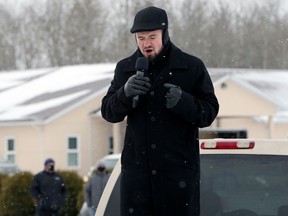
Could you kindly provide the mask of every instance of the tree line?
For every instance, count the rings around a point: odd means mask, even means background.
[[[169,18],[169,31],[172,42],[184,50],[203,59],[207,67],[240,68],[288,69],[288,13],[279,14],[279,4],[275,1],[236,10],[229,9],[228,5],[223,3],[214,8],[204,0],[181,0],[176,5],[174,1],[156,0],[152,1],[146,0],[139,2],[131,0],[72,0],[66,1],[62,0],[45,0],[29,4],[17,11],[0,2],[0,71],[62,66],[66,65],[89,64],[108,62],[115,62],[132,53],[136,48],[135,38],[129,31],[133,21],[135,13],[140,9],[151,4],[162,7],[167,11]]]

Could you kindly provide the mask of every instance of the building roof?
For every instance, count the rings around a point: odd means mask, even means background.
[[[219,68],[215,69],[211,68],[213,69],[209,69],[209,72],[213,81],[214,85],[218,85],[224,83],[228,80],[232,80],[245,88],[251,92],[259,96],[272,103],[276,107],[277,111],[274,117],[274,122],[288,122],[288,84],[288,70],[275,70],[253,69],[231,69],[227,68],[223,69]],[[268,122],[268,116],[255,116],[255,120],[263,122]],[[261,107],[258,108],[261,109]]]
[[[35,122],[42,123],[46,123],[77,107],[107,90],[112,78],[115,64],[109,64],[80,65],[55,68],[47,68],[34,70],[1,72],[0,75],[0,124],[19,123]],[[288,116],[288,71],[282,70],[239,69],[219,68],[209,68],[208,70],[214,85],[219,85],[229,79],[233,80],[257,95],[273,103],[279,111],[279,116]],[[99,111],[99,107],[95,107],[95,112]]]
[[[10,123],[38,121],[44,123],[62,114],[73,107],[77,107],[89,99],[96,97],[100,93],[105,90],[110,83],[115,66],[115,64],[99,64],[95,65],[85,65],[69,66],[57,68],[21,71],[0,72],[0,122],[5,124]]]
[[[220,69],[210,69],[209,71],[211,75],[214,85],[217,85],[222,83],[229,79],[233,80],[244,87],[250,91],[267,100],[273,103],[277,108],[279,112],[288,111],[288,84],[287,86],[288,80],[288,70],[274,70],[252,69]]]

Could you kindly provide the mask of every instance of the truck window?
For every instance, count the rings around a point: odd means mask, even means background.
[[[259,215],[277,215],[278,209],[288,204],[288,156],[254,155],[221,155],[201,155],[201,193],[212,193],[217,195],[220,201],[221,207],[223,213],[232,212],[241,209],[245,209],[256,213]],[[209,203],[203,199],[202,200],[201,206],[209,206]]]

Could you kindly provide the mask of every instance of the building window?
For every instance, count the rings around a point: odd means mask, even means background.
[[[79,165],[79,141],[78,137],[72,136],[74,137],[70,136],[72,137],[68,137],[68,167],[78,167]]]
[[[15,163],[16,159],[15,161],[15,139],[11,138],[7,138],[9,139],[6,139],[6,157],[7,161],[11,163]]]

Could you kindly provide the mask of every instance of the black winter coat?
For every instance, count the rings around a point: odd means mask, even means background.
[[[66,188],[62,178],[60,175],[54,172],[53,173],[49,173],[45,171],[42,171],[34,176],[31,185],[30,189],[32,196],[36,199],[37,203],[37,211],[44,212],[58,212],[64,205],[65,200]]]
[[[122,164],[121,181],[121,215],[133,215],[174,216],[178,215],[185,216],[199,216],[199,181],[200,177],[199,154],[198,128],[209,126],[213,121],[218,113],[219,106],[210,77],[202,61],[195,57],[183,52],[171,43],[168,49],[161,54],[156,62],[150,62],[147,76],[158,73],[153,79],[151,90],[145,95],[140,97],[137,108],[132,108],[132,99],[126,98],[124,92],[124,85],[130,76],[136,73],[135,66],[137,58],[141,56],[140,51],[136,51],[133,55],[119,62],[116,67],[114,77],[108,90],[107,95],[103,98],[101,111],[103,118],[112,123],[121,122],[127,115],[127,125],[123,150],[121,160]],[[165,97],[167,90],[162,84],[169,83],[179,86],[183,90],[182,97],[176,106],[167,110]]]

